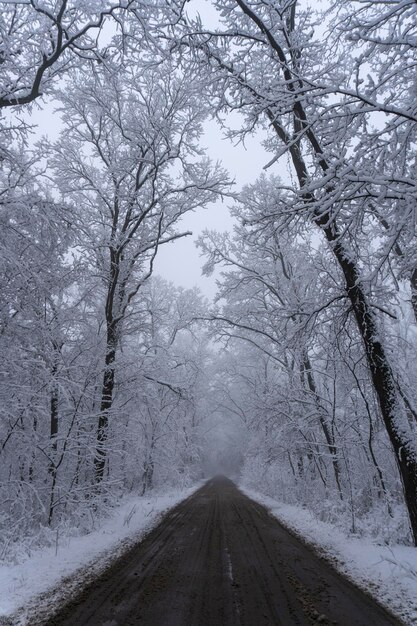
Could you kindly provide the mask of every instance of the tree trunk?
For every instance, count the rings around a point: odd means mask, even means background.
[[[114,322],[110,320],[107,324],[106,352],[101,397],[100,412],[98,422],[96,445],[96,451],[94,460],[95,480],[97,484],[103,480],[106,463],[106,452],[105,445],[108,437],[109,413],[112,407],[113,399],[115,375],[114,365],[116,353],[116,328]]]
[[[153,453],[155,446],[155,437],[153,433],[152,435],[151,442],[149,452],[145,461],[144,465],[144,469],[142,477],[142,491],[141,495],[143,496],[148,490],[152,488],[154,468]]]
[[[345,277],[347,293],[351,302],[358,328],[362,337],[374,387],[377,395],[383,419],[389,438],[394,449],[403,485],[405,498],[410,518],[411,527],[415,542],[417,546],[417,460],[406,434],[401,427],[399,422],[401,409],[398,405],[395,380],[385,351],[379,338],[375,316],[367,299],[362,285],[360,281],[359,271],[346,254],[339,239],[333,246],[333,250]],[[329,226],[323,230],[329,230]]]
[[[314,396],[317,409],[319,422],[321,427],[330,453],[335,480],[339,495],[341,500],[343,500],[343,494],[340,479],[341,472],[337,455],[337,449],[335,443],[333,434],[327,422],[326,416],[326,412],[321,403],[318,395],[311,364],[308,354],[305,351],[303,358],[302,366],[302,371],[306,376],[309,390],[311,391]]]
[[[144,496],[147,491],[152,488],[153,478],[154,464],[151,458],[145,461],[143,474],[142,477],[142,488],[141,495]]]
[[[411,295],[411,304],[413,309],[415,321],[417,324],[417,268],[415,268],[412,272],[410,279]]]
[[[50,407],[50,431],[51,449],[49,471],[53,478],[52,490],[53,492],[56,480],[56,468],[55,459],[57,448],[57,440],[59,425],[59,389],[57,381],[58,367],[58,356],[59,346],[57,342],[53,340],[52,345],[53,349],[51,373]],[[50,511],[50,519],[52,518],[52,514]]]

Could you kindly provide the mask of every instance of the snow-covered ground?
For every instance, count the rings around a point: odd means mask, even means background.
[[[84,536],[57,538],[56,546],[36,551],[23,563],[11,566],[0,566],[0,626],[22,626],[36,617],[36,621],[43,619],[51,612],[51,608],[58,606],[75,594],[80,587],[99,573],[112,561],[160,521],[162,514],[193,493],[201,485],[197,484],[190,488],[176,491],[168,495],[152,495],[148,497],[133,496],[124,499],[119,508],[94,531]]]
[[[345,574],[359,586],[367,591],[410,626],[417,624],[417,548],[402,546],[385,546],[377,545],[368,540],[349,537],[330,524],[322,522],[305,509],[281,503],[261,493],[239,485],[240,490],[254,500],[269,509],[272,515],[306,541],[314,546],[315,550],[327,558],[337,569]]]

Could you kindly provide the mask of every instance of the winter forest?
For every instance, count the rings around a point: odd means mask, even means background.
[[[219,471],[286,503],[299,506],[349,533],[387,543],[417,544],[417,143],[417,6],[415,0],[339,0],[335,3],[297,0],[0,0],[0,560],[19,561],[35,547],[54,544],[56,533],[86,533],[126,495],[188,486]],[[218,203],[233,216],[234,229],[207,229],[196,239],[204,274],[216,277],[216,296],[163,279],[154,268],[161,250],[168,254],[175,269],[178,240],[194,237],[187,225],[189,213],[209,212]],[[215,159],[205,151],[207,128],[215,128],[251,165],[256,181],[240,186],[222,162],[222,144]],[[261,161],[244,146],[257,137],[268,157]]]

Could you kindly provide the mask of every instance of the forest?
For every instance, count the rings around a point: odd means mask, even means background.
[[[245,484],[289,504],[297,505],[351,533],[385,543],[417,545],[417,145],[417,6],[415,0],[339,0],[335,3],[291,0],[0,0],[0,560],[19,561],[36,546],[52,545],[57,532],[88,532],[97,517],[104,516],[127,494],[189,485],[218,471],[238,478]],[[204,274],[216,277],[217,292],[213,302],[199,289],[167,281],[154,270],[159,251],[168,245],[174,268],[177,241],[191,236],[186,217],[221,201],[234,217],[234,230],[207,229],[197,238]],[[257,180],[239,187],[222,163],[221,145],[216,160],[208,157],[203,138],[208,124],[219,125],[225,141],[239,147],[258,136],[269,156],[265,163],[246,152]],[[41,112],[56,134],[39,134],[34,119]]]

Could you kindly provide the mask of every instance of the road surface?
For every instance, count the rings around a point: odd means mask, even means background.
[[[47,626],[283,626],[318,624],[346,626],[399,626],[400,622],[386,612],[368,596],[359,590],[278,523],[265,508],[246,497],[228,479],[218,478],[211,480],[194,494],[167,514],[159,525],[143,541],[128,552],[59,614],[47,622]]]

